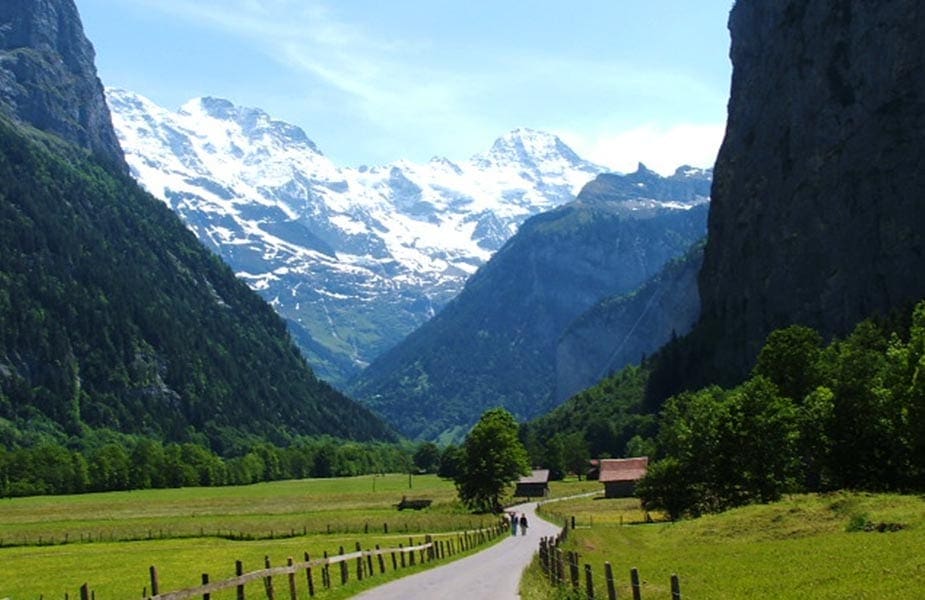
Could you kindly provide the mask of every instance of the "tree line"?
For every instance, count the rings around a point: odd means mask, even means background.
[[[656,443],[658,458],[637,488],[646,507],[666,509],[673,517],[717,511],[752,502],[771,502],[789,492],[842,489],[911,491],[925,488],[925,300],[914,308],[911,318],[861,322],[848,337],[826,343],[815,330],[796,325],[772,332],[761,350],[750,378],[732,390],[714,386],[670,397],[662,409]]]
[[[22,496],[198,486],[246,485],[259,482],[316,477],[343,477],[386,472],[404,472],[413,467],[414,448],[407,445],[369,442],[347,442],[330,438],[304,439],[286,447],[280,447],[264,442],[254,444],[240,455],[223,458],[204,446],[193,443],[165,443],[145,437],[121,436],[87,447],[72,449],[47,440],[33,446],[6,450],[0,447],[0,496]]]

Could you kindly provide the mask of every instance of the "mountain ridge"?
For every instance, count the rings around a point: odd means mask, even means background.
[[[676,175],[670,185],[659,185],[659,175],[643,171],[625,176],[599,176],[607,181],[587,184],[575,201],[526,220],[516,235],[467,281],[465,289],[437,315],[375,361],[349,387],[352,394],[399,427],[404,434],[417,438],[452,441],[463,435],[485,409],[500,405],[524,420],[554,407],[556,343],[571,322],[604,298],[633,291],[658,272],[667,261],[679,256],[705,234],[710,171],[700,171],[700,177]],[[660,195],[643,198],[638,183],[646,183]],[[691,197],[687,203],[673,199]]]
[[[107,92],[116,127],[134,175],[148,190],[168,203],[212,250],[218,253],[284,316],[317,372],[336,384],[343,384],[364,366],[432,316],[460,291],[467,278],[507,241],[524,219],[567,202],[604,168],[585,161],[554,135],[523,128],[504,134],[485,152],[458,163],[437,156],[424,165],[402,160],[381,166],[337,167],[300,128],[277,121],[259,109],[241,108],[224,99],[192,99],[176,112],[163,109],[140,95],[110,88]]]

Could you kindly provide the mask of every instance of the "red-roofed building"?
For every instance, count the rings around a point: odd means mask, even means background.
[[[635,483],[647,473],[648,457],[637,457],[624,459],[601,459],[599,481],[605,485],[605,498],[611,498],[632,497],[635,492]]]

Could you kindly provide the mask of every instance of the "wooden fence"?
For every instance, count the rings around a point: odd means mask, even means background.
[[[297,600],[300,574],[304,573],[304,585],[309,598],[333,587],[335,579],[342,586],[349,582],[352,570],[357,581],[385,573],[389,562],[393,571],[417,565],[441,560],[467,551],[507,533],[509,529],[502,523],[486,528],[459,533],[453,538],[436,540],[429,534],[417,545],[411,537],[407,546],[401,544],[396,548],[361,549],[361,544],[357,542],[355,551],[347,553],[340,546],[338,554],[329,555],[326,551],[321,558],[312,558],[306,551],[303,561],[296,562],[290,556],[285,566],[272,567],[268,556],[262,569],[245,573],[242,561],[236,561],[234,577],[218,581],[210,581],[209,574],[203,573],[201,585],[170,592],[160,592],[158,569],[153,565],[149,569],[151,588],[142,590],[143,600],[186,600],[200,597],[204,600],[209,600],[212,593],[236,587],[236,600],[246,600],[246,584],[260,581],[267,600],[282,600],[287,593],[290,600]],[[95,594],[87,583],[80,588],[80,600],[95,600]],[[286,576],[283,592],[278,592],[275,578]]]
[[[568,522],[559,536],[542,538],[540,542],[539,557],[541,568],[551,585],[566,588],[571,587],[575,594],[582,594],[589,600],[602,599],[617,600],[616,582],[610,561],[604,563],[603,579],[595,579],[592,566],[586,563],[583,569],[584,581],[582,586],[582,574],[579,552],[563,551],[560,545],[568,537],[569,527]],[[634,566],[629,574],[633,600],[642,600],[642,586],[638,570]],[[673,573],[670,582],[671,596],[672,600],[682,600],[679,577]],[[602,581],[603,587],[596,585]]]

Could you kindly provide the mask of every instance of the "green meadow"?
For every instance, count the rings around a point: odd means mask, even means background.
[[[149,566],[158,568],[161,593],[200,585],[203,572],[214,582],[235,575],[235,561],[242,560],[245,572],[261,569],[267,556],[273,566],[284,566],[289,557],[302,561],[306,552],[313,558],[355,549],[358,541],[364,549],[423,543],[424,534],[433,534],[437,540],[457,540],[457,533],[493,524],[492,516],[470,514],[459,504],[453,483],[434,476],[391,475],[275,482],[246,486],[149,490],[78,495],[0,499],[0,599],[25,600],[76,598],[82,584],[88,583],[98,600],[140,598],[147,587],[150,593]],[[350,583],[341,589],[337,567],[332,567],[335,588],[318,596],[325,598],[349,597],[357,591],[415,571],[409,568],[393,574],[388,556],[386,574],[355,583],[355,563],[350,564]],[[554,482],[551,495],[562,496],[600,489],[596,482]],[[432,506],[420,511],[396,509],[401,497],[433,499]],[[233,599],[233,590],[212,595],[214,600]],[[280,577],[276,587],[288,594],[286,578]],[[298,584],[303,595],[306,585],[302,577]],[[315,573],[316,587],[320,591],[320,575]]]
[[[921,598],[925,583],[925,499],[917,496],[839,492],[821,495],[795,495],[777,503],[750,506],[686,521],[645,523],[637,500],[583,499],[545,505],[542,510],[547,518],[562,520],[575,516],[577,526],[562,548],[579,552],[584,587],[584,564],[592,565],[597,590],[604,591],[604,561],[613,566],[619,598],[632,598],[629,570],[639,568],[644,600],[669,600],[671,574],[679,575],[683,597],[715,600],[755,598],[796,599],[904,599]],[[540,581],[539,569],[534,564],[521,592],[526,599],[562,597]]]
[[[149,566],[157,566],[162,592],[198,585],[204,572],[214,581],[232,577],[237,559],[243,561],[245,572],[263,568],[267,556],[273,566],[284,566],[289,557],[300,562],[307,551],[314,559],[325,553],[352,552],[359,541],[365,550],[379,544],[382,548],[421,543],[426,533],[454,540],[458,532],[493,524],[493,517],[468,514],[459,504],[453,483],[433,476],[410,476],[406,474],[276,482],[226,488],[190,488],[6,499],[0,500],[0,597],[12,600],[76,597],[81,584],[88,583],[98,599],[140,597],[149,583]],[[430,498],[434,502],[428,509],[398,511],[396,505],[405,494],[409,498]],[[355,586],[324,596],[333,598],[359,589]],[[368,580],[365,587],[385,580]],[[215,594],[216,600],[234,595]]]

